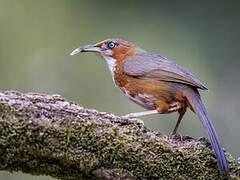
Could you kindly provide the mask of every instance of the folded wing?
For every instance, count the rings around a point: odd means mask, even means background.
[[[131,56],[125,60],[124,64],[123,65],[123,72],[127,74],[128,75],[136,77],[142,79],[153,79],[157,80],[171,82],[175,82],[190,85],[201,89],[206,90],[207,88],[204,84],[191,73],[186,70],[173,62],[162,56],[158,54],[152,54],[144,52],[142,52],[142,53]]]

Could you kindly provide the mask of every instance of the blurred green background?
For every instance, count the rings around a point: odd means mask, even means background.
[[[240,151],[240,144],[239,140],[240,116],[240,82],[240,62],[239,58],[240,44],[239,38],[240,34],[240,1],[235,0],[227,1],[214,0],[208,1],[193,1],[189,0],[175,1],[137,1],[63,0],[0,0],[0,90],[18,90],[24,92],[38,92],[52,94],[59,94],[86,107],[121,115],[131,112],[135,112],[143,110],[123,96],[113,85],[107,66],[101,58],[93,54],[84,54],[72,57],[69,54],[73,49],[81,45],[92,43],[111,37],[117,37],[127,39],[147,50],[158,52],[174,60],[198,76],[208,87],[210,91],[203,91],[202,95],[213,121],[226,149],[237,157]],[[168,134],[176,123],[176,114],[153,116],[144,118],[146,126]],[[180,133],[196,137],[205,136],[202,126],[194,115],[189,111],[181,125]],[[13,174],[1,172],[0,179],[52,179],[42,176],[37,177],[18,173]]]

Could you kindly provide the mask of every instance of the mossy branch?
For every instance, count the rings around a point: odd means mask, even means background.
[[[0,170],[8,171],[12,172],[19,171],[36,175],[47,175],[61,179],[161,179],[207,179],[223,179],[217,168],[216,161],[207,141],[203,139],[197,140],[189,137],[171,138],[150,130],[133,120],[126,119],[84,108],[74,103],[66,101],[58,95],[46,95],[30,93],[24,94],[17,92],[10,91],[6,92],[0,92]],[[240,178],[240,166],[227,152],[227,157],[230,164],[230,169],[229,178],[234,179]]]

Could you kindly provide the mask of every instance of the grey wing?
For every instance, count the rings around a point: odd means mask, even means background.
[[[143,52],[145,53],[137,54],[135,55],[126,59],[123,65],[123,71],[128,75],[137,77],[143,79],[153,79],[171,82],[176,82],[190,85],[201,89],[206,90],[207,88],[203,83],[192,74],[183,68],[168,59],[157,54],[153,54],[147,53]]]

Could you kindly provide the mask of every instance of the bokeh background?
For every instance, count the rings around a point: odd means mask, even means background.
[[[226,149],[237,158],[240,152],[240,144],[239,140],[240,134],[240,93],[240,61],[239,57],[240,45],[240,5],[239,1],[210,0],[194,1],[188,0],[176,1],[131,1],[67,0],[0,0],[0,90],[16,90],[24,92],[37,92],[51,94],[59,94],[86,107],[121,115],[131,112],[135,112],[143,110],[123,96],[113,85],[107,66],[101,58],[93,54],[84,54],[72,57],[69,54],[73,49],[81,45],[92,43],[111,37],[120,37],[131,41],[147,50],[161,53],[177,62],[195,74],[208,86],[209,90],[201,92],[212,119]],[[144,118],[146,126],[160,131],[167,134],[171,131],[176,121],[176,114],[169,115],[158,115]],[[202,126],[192,113],[188,112],[180,128],[180,133],[196,137],[205,136]],[[52,179],[49,177],[41,176],[37,177],[19,173],[0,172],[0,179]]]

